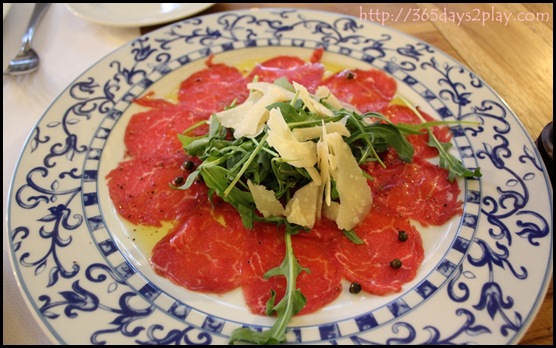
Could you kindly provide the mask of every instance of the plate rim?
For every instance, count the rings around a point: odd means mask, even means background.
[[[137,39],[135,39],[119,47],[104,57],[99,58],[96,62],[81,74],[56,97],[41,116],[31,131],[26,141],[14,168],[14,174],[20,168],[25,149],[27,148],[32,133],[43,120],[52,107],[65,92],[72,86],[74,82],[81,78],[84,74],[120,49],[124,48]],[[485,85],[504,106],[509,112],[515,122],[520,126],[520,130],[533,145],[533,141],[521,121],[502,97],[487,84]],[[447,59],[464,67],[467,71],[471,71],[456,59],[437,48],[412,35],[403,32],[395,28],[387,27],[387,30],[394,31],[398,34],[417,42],[422,42],[428,45],[434,49],[436,53],[444,55]],[[21,273],[17,272],[14,263],[13,246],[10,240],[9,245],[11,254],[10,261],[20,289],[22,289],[20,282]],[[320,12],[332,15],[338,17],[356,17],[337,13],[324,11],[304,9],[292,9],[297,12]],[[549,284],[550,276],[546,276],[543,280],[542,286],[538,296],[541,300],[546,296],[546,292]],[[535,301],[535,306],[531,309],[530,314],[527,318],[530,323],[534,319],[543,301]],[[228,13],[253,13],[253,11],[247,10],[232,11],[221,12],[198,17],[203,18],[213,16],[219,16]],[[24,296],[26,302],[32,309],[33,317],[37,318],[35,303],[32,303],[29,296]],[[525,327],[513,336],[513,340],[519,340],[526,331],[530,324],[522,326]],[[553,249],[551,245],[549,264],[550,268],[545,274],[552,274],[552,269]],[[15,177],[14,175],[9,187],[8,198],[11,200]],[[257,11],[267,12],[274,10],[278,10],[282,11],[288,9],[282,8],[271,9],[264,8]],[[9,204],[7,212],[7,222],[9,228],[9,222],[11,215],[11,204]],[[43,330],[51,339],[54,338],[52,330]],[[536,158],[540,158],[540,155],[534,146],[533,147]],[[543,173],[546,182],[549,183],[545,167]],[[156,32],[156,31],[137,37],[139,38],[149,36]],[[42,316],[38,321],[42,328],[43,322]],[[553,224],[553,216],[551,216],[551,221]],[[7,233],[11,232],[8,227]],[[552,196],[552,190],[549,195]],[[163,30],[163,28],[157,30]]]

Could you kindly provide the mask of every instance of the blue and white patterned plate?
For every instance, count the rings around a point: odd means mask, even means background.
[[[345,294],[317,313],[293,318],[287,334],[289,343],[326,344],[516,344],[531,323],[543,299],[552,273],[553,245],[552,188],[537,150],[520,121],[483,81],[454,60],[429,45],[405,34],[348,16],[322,12],[281,9],[223,13],[185,20],[138,38],[98,62],[72,83],[49,107],[27,141],[14,176],[9,199],[8,225],[12,259],[21,287],[33,313],[54,342],[68,344],[227,344],[230,333],[239,326],[270,327],[273,319],[252,315],[245,307],[240,289],[219,297],[184,290],[155,275],[148,265],[148,250],[130,239],[130,228],[117,216],[107,193],[105,176],[123,157],[123,132],[130,117],[139,107],[130,103],[134,98],[154,89],[158,95],[170,95],[191,72],[201,69],[207,57],[213,53],[215,62],[238,64],[290,53],[307,59],[316,47],[325,47],[324,62],[336,66],[384,69],[397,80],[401,94],[430,114],[440,119],[480,121],[480,126],[453,128],[455,152],[469,169],[481,167],[482,179],[460,180],[465,213],[442,227],[422,229],[426,258],[415,280],[407,284],[401,293],[384,297]]]

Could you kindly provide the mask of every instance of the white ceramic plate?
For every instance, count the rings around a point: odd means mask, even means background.
[[[188,17],[198,13],[214,5],[214,3],[134,3],[130,4],[118,3],[67,3],[66,6],[73,14],[79,17],[96,23],[113,26],[124,27],[135,27],[153,25],[165,23]]]
[[[215,54],[215,62],[236,63],[288,53],[307,59],[316,47],[325,46],[324,61],[345,66],[384,69],[396,79],[400,92],[435,118],[480,121],[480,127],[453,127],[455,150],[467,168],[481,167],[483,178],[460,181],[465,213],[442,227],[423,231],[426,258],[415,280],[407,284],[401,293],[384,297],[344,294],[317,313],[294,318],[288,330],[288,342],[298,344],[513,344],[518,342],[532,321],[544,297],[552,273],[553,243],[552,188],[535,146],[522,125],[504,102],[480,79],[457,62],[424,42],[383,26],[332,13],[277,9],[224,13],[189,19],[140,37],[107,56],[77,78],[49,107],[28,139],[16,169],[9,197],[8,225],[12,261],[23,293],[42,327],[57,344],[226,344],[231,331],[241,326],[270,327],[272,319],[252,315],[246,308],[239,290],[220,297],[186,291],[155,275],[149,267],[147,251],[131,241],[126,224],[119,219],[108,196],[104,177],[123,157],[123,130],[137,107],[130,101],[152,89],[160,96],[176,90],[181,80],[202,67],[208,55]]]
[[[10,3],[3,3],[3,19],[5,19],[7,15],[8,14],[12,4]]]

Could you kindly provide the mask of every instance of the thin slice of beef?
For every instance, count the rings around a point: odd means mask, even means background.
[[[356,228],[356,232],[365,243],[358,245],[353,243],[346,238],[338,239],[334,246],[334,255],[343,267],[343,275],[348,281],[360,283],[363,290],[376,295],[385,295],[400,292],[404,284],[414,279],[424,257],[424,250],[419,232],[405,219],[396,217],[373,210],[362,224]],[[393,268],[390,263],[395,259],[399,259],[402,264],[400,268]],[[398,235],[400,231],[404,231],[409,238],[405,241],[400,241]]]
[[[191,111],[177,105],[168,103],[149,110],[138,113],[132,116],[126,129],[124,140],[127,150],[127,154],[132,157],[154,157],[161,160],[168,158],[173,158],[177,154],[183,154],[184,151],[177,135],[181,133],[199,121],[199,117]],[[137,102],[149,105],[144,98]],[[206,127],[202,128],[206,131]]]
[[[444,224],[455,216],[462,213],[462,203],[459,199],[460,189],[457,181],[449,182],[448,177],[448,171],[427,161],[416,158],[410,163],[405,163],[398,159],[392,148],[385,159],[386,169],[375,163],[370,164],[365,170],[375,179],[369,182],[373,193],[373,209],[379,208],[388,211],[393,215],[402,218],[408,218],[418,221],[424,226],[434,225],[438,226]]]
[[[248,306],[253,313],[264,315],[266,310],[266,304],[271,295],[271,289],[276,292],[276,304],[283,298],[286,287],[286,278],[280,275],[264,279],[263,275],[272,268],[280,266],[285,255],[284,230],[273,225],[260,226],[251,232],[249,242],[249,249],[253,252],[244,264],[242,280],[242,285],[244,297]],[[314,312],[337,298],[341,292],[341,281],[342,277],[338,263],[328,252],[332,246],[332,240],[313,235],[311,230],[307,235],[303,232],[292,236],[293,253],[301,266],[309,269],[310,273],[302,271],[297,278],[296,285],[307,299],[306,305],[299,314],[300,315]]]
[[[242,261],[246,259],[249,250],[246,246],[249,232],[242,225],[237,212],[227,204],[221,201],[217,203],[218,208],[213,210],[209,204],[205,204],[194,212],[189,218],[179,222],[171,232],[155,245],[151,258],[151,263],[155,272],[179,285],[191,290],[209,293],[225,293],[238,287],[241,283],[241,275]]]
[[[192,74],[181,83],[178,95],[178,100],[183,107],[197,115],[202,119],[206,119],[213,113],[220,111],[229,106],[233,103],[240,104],[248,97],[248,91],[246,85],[247,81],[238,69],[222,63],[212,63],[212,55],[206,62],[207,68]]]
[[[313,62],[306,62],[300,58],[291,56],[280,56],[265,61],[255,66],[255,67],[247,77],[248,81],[252,81],[256,76],[259,82],[273,82],[277,79],[281,78],[285,78],[291,83],[296,82],[306,87],[309,92],[314,93],[316,88],[322,80],[324,72],[324,68],[322,64],[318,62],[319,57],[315,58]]]
[[[153,226],[161,226],[162,221],[173,221],[181,218],[191,213],[198,204],[198,200],[206,197],[206,186],[197,182],[188,191],[172,189],[169,184],[177,177],[187,177],[189,172],[182,170],[180,166],[186,158],[185,153],[170,160],[160,161],[155,158],[149,157],[142,158],[136,157],[120,163],[117,167],[108,174],[108,186],[110,196],[119,214],[128,221],[134,224]]]
[[[327,86],[330,90],[337,98],[358,108],[359,111],[364,113],[369,112],[377,112],[386,107],[396,93],[397,87],[395,80],[382,71],[373,69],[368,70],[354,69],[356,70],[346,69],[325,79],[321,84]]]

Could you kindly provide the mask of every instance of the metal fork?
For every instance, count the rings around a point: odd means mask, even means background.
[[[39,65],[39,55],[32,49],[31,44],[36,26],[44,14],[51,4],[49,3],[36,3],[27,28],[22,39],[22,45],[18,53],[10,62],[3,74],[6,75],[19,75],[33,72],[37,70]]]

